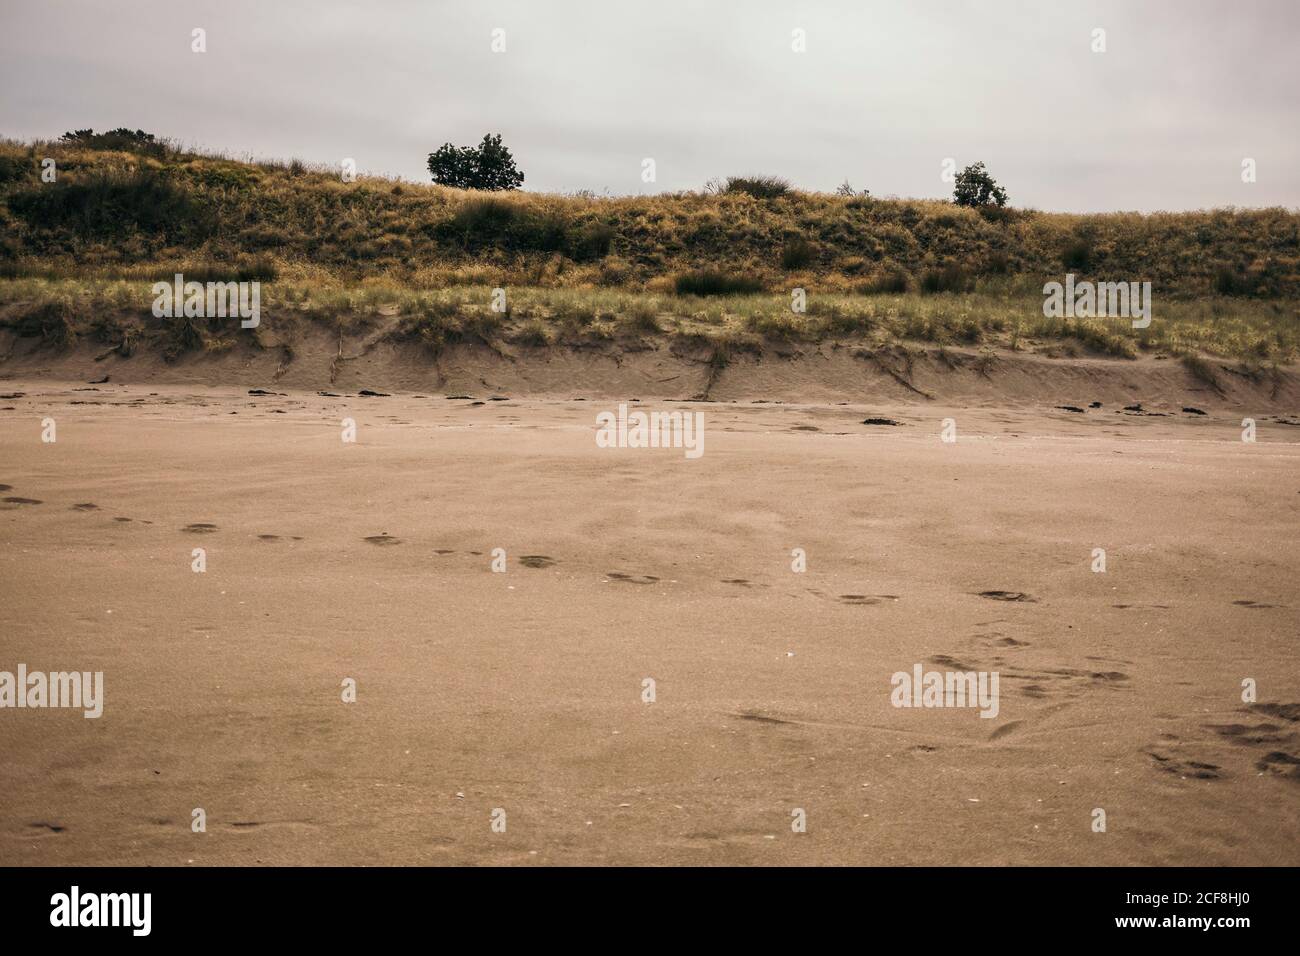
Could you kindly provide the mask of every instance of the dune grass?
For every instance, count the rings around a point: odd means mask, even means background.
[[[502,341],[537,346],[654,336],[683,340],[700,337],[761,347],[767,343],[852,343],[878,346],[912,343],[964,348],[989,347],[1038,352],[1053,357],[1105,356],[1130,358],[1145,354],[1179,357],[1203,353],[1244,360],[1289,364],[1300,358],[1300,305],[1293,302],[1215,297],[1157,302],[1151,326],[1134,330],[1128,320],[1046,318],[1042,313],[1042,298],[1009,282],[968,293],[866,295],[835,293],[809,295],[805,313],[792,312],[790,296],[768,293],[723,296],[644,292],[615,288],[507,288],[505,313],[493,312],[493,287],[479,284],[423,289],[381,280],[349,285],[282,279],[263,283],[261,300],[264,328],[299,319],[347,324],[399,321],[430,343],[449,344],[463,331],[474,341],[495,336]],[[83,333],[87,325],[116,316],[153,324],[151,283],[136,279],[22,279],[0,280],[0,325],[63,343]]]
[[[1010,209],[974,210],[944,202],[802,192],[775,177],[734,177],[721,190],[608,198],[515,192],[487,194],[375,177],[344,183],[338,171],[296,162],[256,162],[168,147],[135,152],[76,144],[0,142],[0,276],[132,277],[182,264],[226,267],[260,259],[290,277],[350,284],[377,278],[421,289],[477,284],[562,288],[615,287],[647,292],[671,292],[682,278],[704,272],[778,293],[796,285],[818,293],[889,291],[963,292],[992,277],[1025,277],[1038,286],[1070,269],[1083,278],[1152,281],[1159,297],[1300,298],[1300,214],[1282,209],[1221,209],[1187,213],[1076,215]],[[57,182],[40,181],[41,160],[56,160]]]
[[[151,285],[181,272],[188,280],[261,281],[263,311],[272,323],[283,317],[352,321],[395,315],[431,343],[504,336],[524,347],[633,336],[705,337],[737,343],[850,341],[1032,350],[1054,355],[1216,354],[1254,361],[1295,362],[1300,324],[1300,214],[1280,209],[1079,216],[1010,209],[972,210],[942,202],[800,192],[778,177],[734,177],[716,188],[697,192],[615,198],[465,191],[374,177],[348,182],[326,167],[197,153],[160,141],[134,151],[105,143],[0,143],[0,304],[6,325],[56,342],[77,336],[95,315],[148,315]],[[1042,285],[1067,271],[1104,281],[1151,280],[1155,317],[1149,329],[1135,331],[1127,321],[1047,319],[1042,314]],[[509,312],[490,312],[492,288],[508,289]],[[40,181],[41,160],[57,161],[57,182]],[[807,296],[806,312],[790,311],[796,288]]]

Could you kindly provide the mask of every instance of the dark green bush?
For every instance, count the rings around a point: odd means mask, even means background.
[[[1011,259],[1007,252],[1000,250],[993,250],[988,255],[985,263],[984,270],[987,274],[1005,275],[1011,272]]]
[[[34,163],[19,157],[4,155],[0,155],[0,184],[18,181],[29,176],[35,178],[36,167]]]
[[[900,269],[886,269],[861,287],[860,291],[866,294],[905,294],[908,290],[909,284],[907,274]]]
[[[949,264],[940,268],[926,270],[922,275],[920,282],[921,293],[932,294],[946,292],[962,292],[969,291],[973,286],[973,279],[964,267],[953,264]]]
[[[157,158],[163,158],[167,151],[166,144],[151,134],[138,129],[133,131],[126,128],[118,128],[98,135],[91,129],[77,130],[63,134],[60,138],[60,142],[89,149],[132,152]]]
[[[762,290],[762,284],[756,279],[750,276],[735,275],[716,270],[699,270],[677,276],[675,283],[677,293],[704,296],[743,294],[752,294]]]
[[[1214,289],[1219,295],[1248,297],[1258,293],[1262,278],[1261,274],[1257,271],[1251,270],[1241,270],[1228,265],[1221,265],[1216,269],[1214,277]]]
[[[137,230],[173,238],[201,238],[212,229],[211,217],[193,196],[168,177],[152,169],[106,170],[77,181],[61,178],[55,184],[36,184],[9,197],[9,208],[34,228],[66,227],[79,234],[98,238],[121,237]]]
[[[577,233],[570,242],[568,251],[569,257],[579,262],[602,259],[610,253],[616,233],[612,226],[602,223],[596,223],[588,226]]]
[[[278,267],[271,258],[263,256],[241,258],[234,262],[224,262],[210,261],[197,267],[186,269],[183,274],[186,281],[209,282],[219,282],[272,281],[278,276]]]
[[[746,177],[728,177],[723,191],[729,193],[744,193],[759,199],[769,199],[787,195],[791,190],[791,184],[785,179],[775,176],[750,176]]]
[[[813,263],[817,254],[816,246],[807,240],[800,238],[787,239],[783,247],[781,260],[782,268],[788,270],[805,268]]]
[[[1095,263],[1095,250],[1089,237],[1079,237],[1067,244],[1062,253],[1062,264],[1068,270],[1087,272],[1091,270]]]
[[[470,251],[490,247],[514,251],[534,251],[555,252],[564,249],[568,235],[567,223],[556,214],[536,212],[518,203],[495,197],[475,197],[463,203],[447,222],[440,224],[437,231],[440,236],[457,241]]]

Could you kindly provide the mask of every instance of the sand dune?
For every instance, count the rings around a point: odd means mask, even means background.
[[[797,404],[732,401],[642,404],[704,411],[708,452],[692,461],[673,449],[597,449],[594,415],[618,400],[551,394],[506,363],[476,384],[449,364],[439,393],[354,370],[329,386],[249,374],[243,385],[132,383],[127,362],[96,386],[31,376],[4,381],[0,415],[0,668],[104,671],[104,716],[31,709],[0,711],[5,794],[0,803],[0,863],[482,863],[1297,864],[1300,817],[1300,670],[1296,664],[1300,427],[1279,400],[1256,397],[1257,442],[1242,442],[1243,393],[1201,396],[1195,415],[1177,394],[1128,390],[1175,371],[1129,362],[1124,373],[1072,365],[1073,387],[1045,386],[1045,402],[953,391],[932,401],[900,398],[888,373],[871,379],[882,400],[837,398],[836,362],[861,374],[861,359],[825,356],[825,399]],[[1001,674],[999,714],[891,706],[890,675],[914,666]],[[340,441],[342,419],[356,420],[357,443]],[[1244,678],[1258,682],[1258,703],[1242,703]],[[208,832],[191,833],[192,810],[204,808]],[[957,442],[939,440],[942,419],[954,418]],[[1106,573],[1091,571],[1093,548],[1106,549]],[[57,423],[57,442],[41,442],[43,418]],[[356,680],[356,703],[340,700],[345,678]],[[206,572],[192,571],[194,548],[206,549]],[[1091,831],[1095,809],[1106,810],[1107,832]],[[506,572],[491,570],[495,548],[506,550]],[[792,832],[793,811],[806,812],[806,833]],[[806,571],[792,571],[792,550],[806,552]],[[509,819],[504,834],[490,827],[496,808]],[[777,373],[755,362],[749,384]]]

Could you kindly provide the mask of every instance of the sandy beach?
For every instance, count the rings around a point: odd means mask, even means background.
[[[668,402],[649,395],[330,394],[282,383],[248,395],[248,386],[9,378],[0,384],[0,669],[103,671],[103,711],[13,709],[0,717],[0,864],[1300,864],[1300,426],[1279,408],[1258,414],[1256,442],[1242,442],[1243,409],[1147,402],[1159,415],[1125,412],[1108,394],[1101,408],[1066,411],[1043,402]],[[647,409],[702,411],[706,451],[596,447],[595,414],[635,397]],[[996,715],[891,705],[891,674],[924,669],[998,672],[1002,694]],[[1243,680],[1257,684],[1257,703],[1242,703]]]

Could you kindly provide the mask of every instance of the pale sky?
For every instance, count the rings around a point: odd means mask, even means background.
[[[361,170],[428,182],[426,155],[444,142],[473,145],[487,132],[500,133],[525,173],[527,190],[629,193],[700,189],[709,178],[752,173],[781,174],[803,189],[832,190],[845,179],[877,196],[951,197],[941,164],[984,161],[1017,206],[1066,211],[1189,209],[1224,205],[1300,207],[1300,2],[1293,0],[868,0],[800,3],[769,0],[368,0],[0,0],[0,136],[52,138],[71,128],[134,127],[231,154],[335,164],[351,156]],[[191,30],[206,30],[207,53],[191,52]],[[642,159],[655,159],[657,182],[641,183]],[[1256,160],[1257,182],[1241,182],[1246,157]],[[505,52],[492,52],[493,29],[504,30]],[[1096,28],[1105,29],[1105,52],[1092,52]],[[805,31],[806,52],[792,50],[794,30]]]

